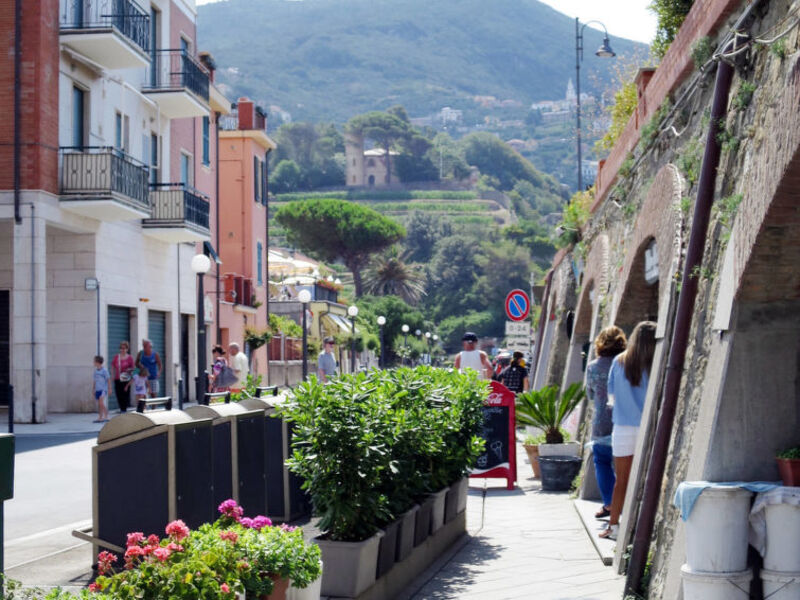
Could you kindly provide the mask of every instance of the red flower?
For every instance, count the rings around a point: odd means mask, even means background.
[[[171,550],[166,547],[158,547],[153,552],[154,556],[161,562],[165,562],[169,558],[171,554]]]
[[[220,588],[222,592],[227,594],[230,593],[230,588],[227,583],[222,583],[220,587]]]
[[[144,535],[141,531],[127,534],[127,545],[128,547],[137,545],[144,540]]]
[[[177,520],[170,523],[166,526],[166,532],[170,537],[176,541],[180,541],[188,536],[190,532],[189,528],[186,525],[182,520]]]
[[[94,593],[102,591],[102,588],[96,583],[91,583],[88,587],[89,591]]]
[[[220,539],[224,540],[229,541],[234,544],[238,541],[238,534],[233,531],[227,530],[219,533]]]
[[[147,541],[148,545],[153,546],[158,546],[160,542],[160,538],[156,535],[154,534],[150,534],[152,535],[148,536]]]
[[[104,575],[111,570],[111,565],[117,561],[117,556],[107,551],[101,551],[98,556],[98,571],[100,575]]]

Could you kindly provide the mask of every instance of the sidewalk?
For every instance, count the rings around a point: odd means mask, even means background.
[[[534,479],[524,452],[518,445],[518,488],[512,491],[505,490],[505,480],[471,480],[467,518],[469,536],[462,544],[432,567],[410,587],[401,600],[480,599],[503,600],[507,599],[566,600],[621,600],[625,578],[615,575],[611,567],[604,566],[567,494],[541,492],[539,480]]]

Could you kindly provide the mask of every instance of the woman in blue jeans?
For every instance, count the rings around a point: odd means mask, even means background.
[[[586,370],[586,394],[593,403],[592,442],[596,477],[603,501],[603,508],[594,516],[600,519],[610,516],[610,512],[615,482],[611,442],[612,426],[612,409],[608,406],[607,383],[609,371],[614,358],[626,349],[627,342],[624,332],[615,325],[602,330],[595,340],[596,359],[589,363]]]

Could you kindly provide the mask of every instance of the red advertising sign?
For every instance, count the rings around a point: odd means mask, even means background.
[[[515,426],[515,394],[500,382],[492,381],[489,395],[483,406],[484,420],[480,435],[485,441],[484,453],[478,457],[476,464],[470,475],[471,478],[507,478],[507,489],[512,490],[517,478]]]
[[[530,310],[530,300],[528,295],[524,290],[516,289],[508,293],[505,302],[505,310],[508,318],[512,321],[523,321],[528,317]]]

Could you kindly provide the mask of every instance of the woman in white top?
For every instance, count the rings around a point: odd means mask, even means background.
[[[456,356],[453,367],[463,373],[467,369],[471,369],[477,372],[480,379],[490,379],[492,371],[492,366],[486,354],[482,351],[476,349],[478,339],[476,334],[471,332],[466,332],[462,338],[463,351]]]

